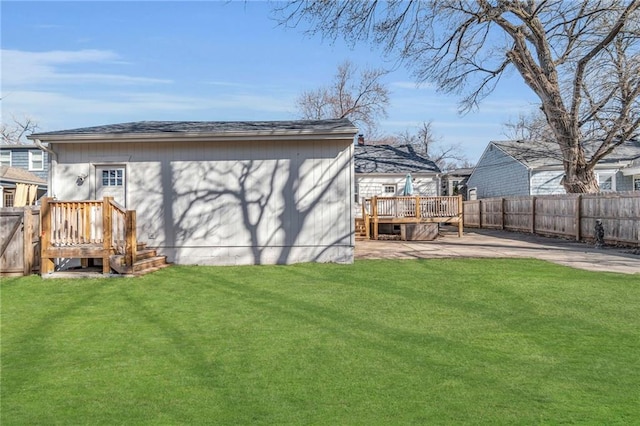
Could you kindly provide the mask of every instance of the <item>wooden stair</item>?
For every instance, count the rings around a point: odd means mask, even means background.
[[[138,243],[138,247],[136,256],[136,260],[132,266],[126,266],[124,255],[118,255],[118,254],[110,256],[110,268],[122,275],[139,276],[167,267],[169,265],[166,260],[166,256],[158,256],[155,249],[146,248],[146,243]]]

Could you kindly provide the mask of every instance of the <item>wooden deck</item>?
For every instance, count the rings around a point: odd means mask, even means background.
[[[145,250],[144,255],[139,255],[138,250],[142,247],[137,240],[136,223],[136,211],[126,209],[114,201],[112,197],[106,197],[102,200],[70,201],[61,201],[50,198],[43,199],[41,207],[41,275],[52,273],[55,267],[54,259],[80,259],[83,267],[89,266],[90,259],[102,259],[102,274],[109,274],[112,269],[121,274],[137,273],[142,272],[144,264],[154,268],[167,261],[163,256],[157,256],[154,250]],[[148,261],[151,257],[154,261]]]
[[[362,206],[362,217],[364,222],[365,236],[377,240],[379,236],[379,225],[384,224],[401,224],[399,225],[437,223],[457,225],[459,238],[463,236],[463,205],[461,196],[436,196],[432,197],[424,196],[404,196],[400,197],[373,197],[365,200]]]

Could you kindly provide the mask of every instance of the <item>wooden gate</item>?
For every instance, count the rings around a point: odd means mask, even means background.
[[[39,273],[40,266],[39,217],[39,207],[22,207],[18,208],[0,208],[0,276],[16,276],[29,275],[33,273]]]

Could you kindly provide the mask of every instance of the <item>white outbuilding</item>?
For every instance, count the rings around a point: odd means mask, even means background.
[[[30,138],[49,153],[49,195],[59,200],[88,200],[111,196],[120,204],[137,211],[137,239],[145,242],[174,263],[219,265],[242,264],[283,264],[312,261],[350,263],[354,253],[354,136],[358,132],[349,120],[254,122],[169,122],[145,121],[33,134]]]

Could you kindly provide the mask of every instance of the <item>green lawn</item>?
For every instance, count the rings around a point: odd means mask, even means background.
[[[1,280],[1,425],[48,424],[381,424],[629,424],[640,420],[640,283],[637,276],[582,271],[534,260],[459,259],[453,260],[359,261],[353,265],[311,264],[288,266],[223,267],[173,267],[136,279],[42,280],[38,277]]]

